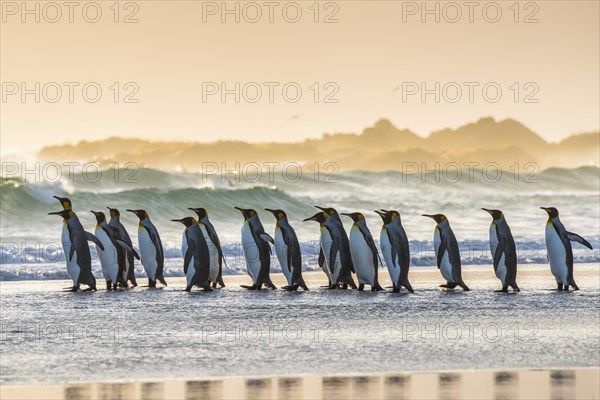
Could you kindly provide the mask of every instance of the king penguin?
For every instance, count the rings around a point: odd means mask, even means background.
[[[74,277],[71,271],[78,271],[79,268],[74,261],[69,260],[70,249],[71,245],[67,219],[63,219],[63,222],[61,234],[61,242],[66,261],[67,270],[72,278]],[[64,210],[72,210],[72,201],[68,198],[64,198],[56,196],[52,196],[60,202]],[[75,278],[74,282],[74,286],[76,285]],[[64,288],[67,289],[72,290],[72,288]]]
[[[242,246],[247,267],[248,275],[253,279],[253,285],[242,285],[242,287],[252,290],[261,289],[263,284],[272,289],[276,289],[270,278],[270,262],[271,250],[268,243],[274,243],[273,238],[266,233],[256,211],[252,209],[234,208],[240,211],[244,217],[244,222],[241,229],[242,242]]]
[[[434,245],[438,269],[440,269],[441,273],[447,284],[439,286],[443,288],[454,289],[458,284],[465,292],[470,290],[463,281],[461,275],[461,263],[459,246],[455,236],[445,215],[441,214],[429,215],[423,213],[423,216],[431,218],[437,223],[434,233]]]
[[[332,267],[330,270],[329,263],[329,251],[331,247],[331,236],[328,230],[324,224],[329,215],[324,212],[319,212],[311,217],[307,218],[303,220],[304,222],[309,221],[314,221],[319,223],[320,228],[318,265],[323,271],[326,275],[328,279],[328,285],[325,287],[332,289],[336,287],[332,285],[331,270],[335,269]],[[325,248],[327,252],[327,256],[325,256],[324,250]],[[339,254],[336,260],[339,262]],[[324,247],[327,242],[328,246]]]
[[[324,270],[328,276],[330,282],[329,289],[337,289],[340,285],[345,289],[349,285],[353,288],[357,288],[350,273],[351,269],[353,269],[349,246],[349,241],[338,214],[336,210],[331,208],[323,208],[315,206],[322,210],[311,217],[305,219],[304,221],[315,221],[320,223],[320,246],[319,263],[321,266],[321,252],[323,255],[323,262]]]
[[[182,223],[186,228],[184,231],[182,239],[182,251],[184,259],[183,269],[186,276],[187,285],[185,290],[189,292],[194,285],[202,288],[206,291],[212,291],[209,279],[211,265],[210,264],[210,257],[209,250],[205,236],[195,218],[190,217],[186,217],[180,220],[174,219],[172,221]]]
[[[51,215],[60,215],[67,223],[67,227],[69,235],[69,253],[64,255],[66,256],[68,273],[72,277],[73,285],[71,291],[76,292],[82,283],[89,287],[83,291],[96,290],[96,281],[91,269],[91,256],[88,241],[93,241],[99,249],[104,250],[102,243],[92,234],[85,231],[78,218],[72,210],[66,209],[61,211],[48,213]]]
[[[217,284],[221,287],[225,287],[225,286],[222,276],[222,266],[225,262],[225,260],[219,238],[215,229],[208,217],[208,212],[203,208],[188,208],[197,214],[198,218],[198,223],[205,237],[209,250],[211,270],[210,279],[213,288],[216,288]]]
[[[365,285],[370,285],[372,291],[378,291],[383,290],[378,281],[379,254],[371,233],[367,225],[363,214],[358,212],[352,213],[341,213],[353,219],[353,224],[350,230],[349,240],[351,256],[359,284],[358,290],[363,291]]]
[[[150,220],[148,213],[144,210],[139,209],[135,210],[127,209],[126,211],[134,213],[140,220],[138,227],[138,239],[142,264],[148,277],[150,289],[156,287],[157,280],[161,282],[164,286],[167,286],[164,276],[163,270],[164,264],[164,255],[162,243],[160,237],[156,228]]]
[[[394,210],[383,210],[379,211],[375,211],[382,219],[383,223],[380,235],[380,244],[382,252],[392,283],[392,289],[394,293],[398,293],[403,285],[410,293],[415,293],[408,279],[409,268],[410,264],[410,249],[407,235],[402,225],[399,212]]]
[[[507,292],[509,286],[516,292],[520,291],[516,283],[517,269],[517,258],[515,242],[510,229],[501,210],[481,208],[492,216],[492,221],[489,228],[490,244],[490,249],[493,260],[493,265],[496,276],[501,281],[502,285],[501,292]]]
[[[125,269],[123,272],[127,288],[127,281],[129,281],[133,287],[137,286],[135,275],[134,258],[140,260],[139,255],[133,249],[133,243],[126,229],[120,221],[120,214],[119,209],[107,207],[110,214],[110,221],[108,224],[116,233],[119,239],[132,249],[132,251],[126,251],[125,254],[126,262]]]
[[[335,287],[341,285],[345,290],[348,285],[354,289],[358,288],[353,280],[352,275],[355,271],[350,250],[349,239],[338,213],[334,208],[327,208],[314,206],[324,212],[329,216],[324,223],[331,235],[332,242],[330,254],[330,261],[333,265],[337,254],[339,254],[341,266],[340,270],[336,272],[336,276],[332,275],[332,282]]]
[[[580,236],[572,232],[567,231],[559,218],[559,213],[557,209],[553,207],[539,207],[546,211],[549,217],[546,224],[545,235],[545,239],[548,257],[550,264],[551,271],[555,278],[559,290],[568,290],[571,285],[575,291],[579,289],[574,280],[573,273],[573,257],[571,241],[577,242],[592,250],[592,245]]]
[[[103,273],[107,286],[107,290],[117,289],[117,284],[126,285],[123,275],[123,271],[125,267],[125,262],[124,251],[117,242],[118,239],[115,232],[106,224],[105,215],[103,212],[90,211],[95,215],[97,223],[94,234],[102,244],[105,250],[98,250],[98,254]]]
[[[283,210],[277,209],[264,209],[274,215],[276,219],[274,241],[275,251],[283,273],[287,279],[288,285],[282,288],[289,291],[294,291],[301,287],[305,290],[309,290],[302,277],[302,261],[300,245],[296,234],[293,228],[289,223],[287,215]]]

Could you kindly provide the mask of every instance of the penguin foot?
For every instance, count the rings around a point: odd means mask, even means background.
[[[110,281],[106,281],[106,283],[107,291],[113,290],[112,289],[112,282]]]
[[[148,283],[148,287],[151,288],[155,288],[156,286],[156,281],[151,280],[149,279]]]
[[[64,291],[69,292],[77,292],[79,290],[79,286],[73,286],[69,288],[64,288],[66,289],[68,289]]]
[[[558,286],[557,290],[560,291],[564,290],[563,289],[563,287],[562,283],[558,283],[557,286]]]
[[[82,292],[97,291],[96,287],[89,287],[84,289],[83,288]]]
[[[209,292],[213,291],[213,290],[210,285],[206,286],[203,287],[204,291]]]
[[[255,284],[251,285],[239,285],[243,288],[250,290],[255,290],[257,289],[257,285]]]
[[[504,288],[499,290],[494,290],[495,293],[507,293],[508,291],[508,290]]]
[[[391,289],[392,287],[392,292],[395,293],[399,293],[400,291],[400,287],[398,287],[392,286]]]
[[[358,289],[358,291],[363,291],[364,289],[364,284],[359,284]]]
[[[281,288],[287,291],[296,291],[298,289],[299,285],[293,285],[289,286],[284,286]]]

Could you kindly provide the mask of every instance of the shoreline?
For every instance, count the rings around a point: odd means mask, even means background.
[[[192,379],[138,380],[54,384],[4,385],[0,388],[0,397],[7,400],[66,399],[79,398],[86,399],[109,398],[146,399],[172,399],[176,398],[199,399],[296,398],[300,399],[341,398],[381,398],[438,399],[458,397],[476,399],[492,399],[500,397],[515,399],[567,398],[576,399],[598,399],[600,395],[600,367],[584,367],[580,368],[542,368],[420,371],[393,371],[376,373],[261,375],[215,377]]]

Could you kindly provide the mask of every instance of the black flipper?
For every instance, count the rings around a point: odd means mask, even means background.
[[[591,250],[593,250],[592,245],[586,240],[582,237],[572,232],[567,231],[566,234],[568,239],[571,241],[577,242],[585,246]]]

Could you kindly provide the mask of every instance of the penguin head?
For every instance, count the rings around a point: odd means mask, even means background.
[[[487,212],[492,216],[493,220],[497,220],[504,219],[504,215],[503,215],[502,211],[495,209],[489,209],[483,208],[481,209]]]
[[[333,208],[326,208],[318,206],[314,206],[317,208],[328,214],[329,216],[333,216],[338,214],[336,210]]]
[[[364,221],[365,219],[363,214],[359,212],[356,212],[352,213],[341,213],[341,215],[344,215],[350,217],[356,223],[361,222],[359,221]]]
[[[196,219],[192,217],[185,217],[181,219],[172,219],[171,221],[175,222],[179,222],[186,226],[186,228],[192,226],[197,223]]]
[[[447,220],[446,216],[442,214],[436,214],[432,215],[426,214],[421,215],[427,217],[428,217],[433,219],[439,224]]]
[[[271,209],[265,208],[265,210],[273,214],[277,220],[278,221],[283,219],[287,219],[287,215],[286,214],[283,210],[279,209]]]
[[[329,216],[326,212],[319,212],[317,213],[311,217],[307,218],[303,220],[304,222],[309,221],[315,221],[320,223],[321,224],[325,223],[325,222]]]
[[[52,196],[59,201],[65,210],[69,210],[72,208],[72,204],[69,198],[64,198],[56,196]]]
[[[148,213],[144,210],[140,209],[136,210],[128,209],[126,211],[134,213],[140,220],[141,221],[147,218],[148,218]]]
[[[119,217],[120,215],[120,213],[118,209],[107,207],[108,211],[109,209],[109,213],[111,217],[112,218]]]
[[[383,210],[375,210],[376,213],[381,217],[384,224],[386,225],[397,219],[400,221],[400,215],[398,211],[392,210],[385,210],[381,209]]]
[[[91,210],[90,212],[94,214],[96,218],[97,223],[100,224],[106,220],[106,217],[104,213],[102,212],[98,212]]]
[[[548,213],[550,219],[555,218],[559,216],[559,211],[554,207],[539,207],[544,210]]]
[[[238,207],[233,207],[236,209],[240,211],[246,220],[248,220],[256,216],[257,214],[255,210],[251,209],[245,209]]]
[[[197,215],[199,220],[201,220],[208,216],[206,209],[202,208],[187,208],[190,210],[194,211]]]
[[[63,217],[64,220],[68,220],[72,217],[76,215],[75,214],[72,210],[68,209],[63,209],[63,210],[55,212],[51,212],[47,214],[50,215],[58,215],[62,217]]]

